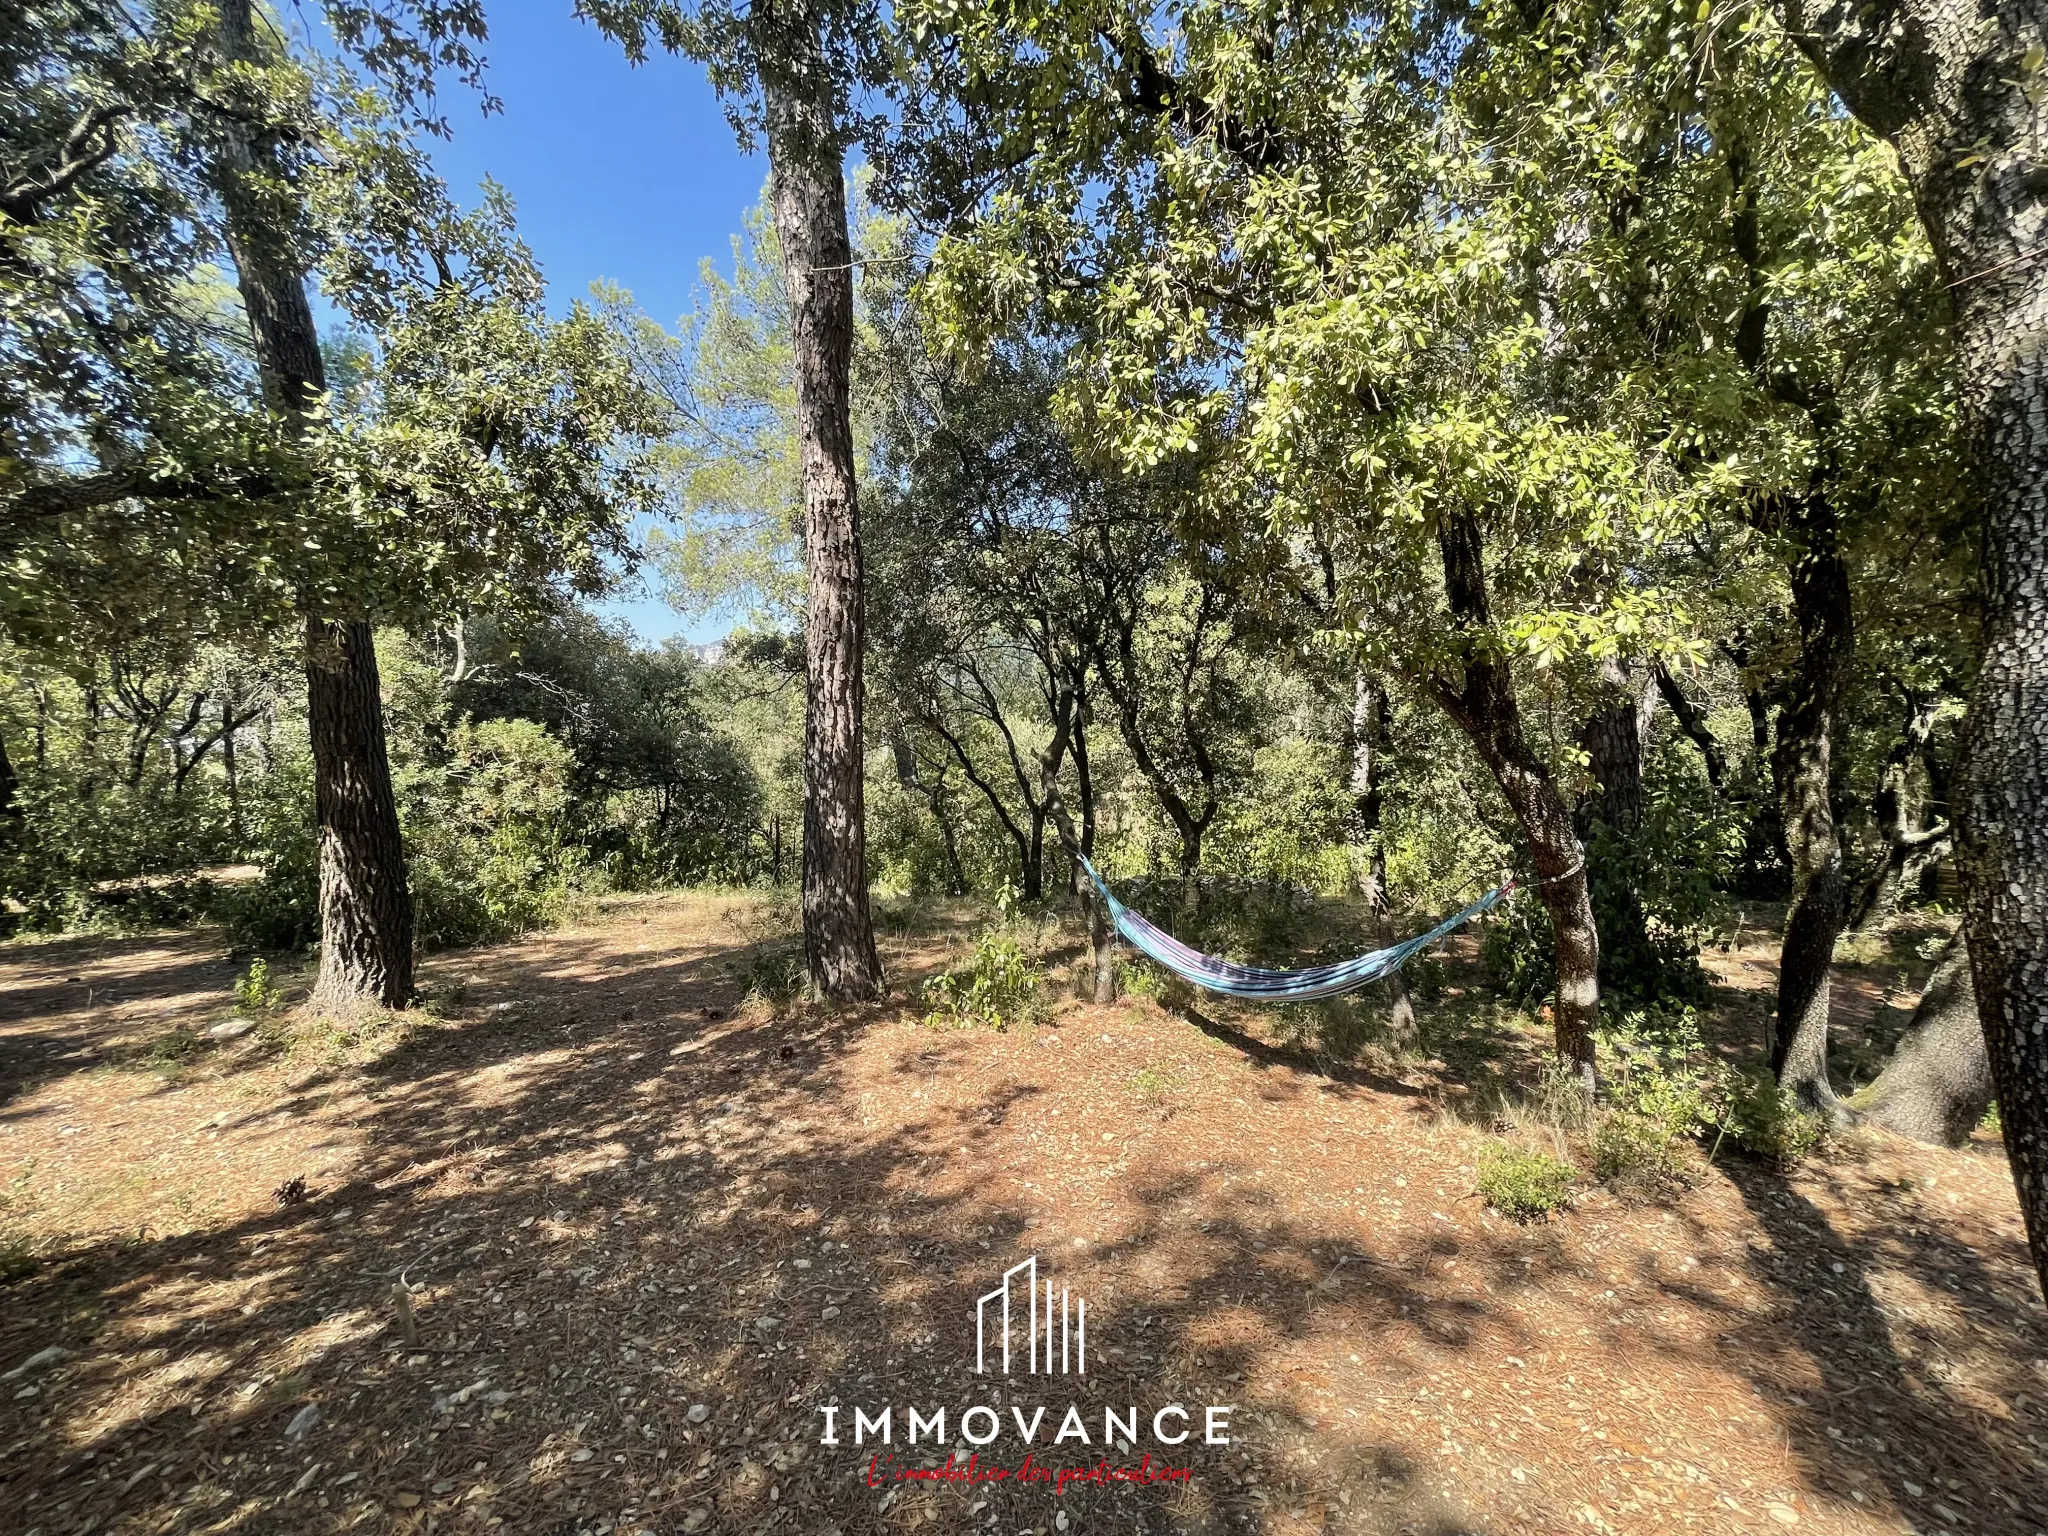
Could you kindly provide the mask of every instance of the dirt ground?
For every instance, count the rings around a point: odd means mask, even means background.
[[[427,964],[428,1008],[346,1029],[285,1009],[232,1039],[235,965],[209,933],[14,943],[0,952],[0,1257],[21,1271],[0,1287],[0,1531],[41,1536],[158,1532],[1382,1532],[2048,1532],[2048,1332],[1996,1140],[1949,1153],[1867,1134],[1788,1175],[1723,1153],[1673,1202],[1630,1206],[1594,1189],[1566,1216],[1522,1227],[1485,1211],[1472,1191],[1485,1120],[1464,1105],[1533,1039],[1497,1029],[1489,1052],[1462,1049],[1482,1006],[1451,970],[1430,1063],[1385,1073],[1310,1056],[1238,1013],[1062,1003],[1051,1022],[1007,1031],[929,1029],[904,997],[958,934],[890,935],[891,1005],[851,1016],[742,1003],[766,922],[750,898],[695,895],[617,901],[583,925]],[[1018,1358],[975,1372],[977,1300],[1035,1255],[1038,1279],[1087,1302],[1084,1374],[1032,1375]],[[1836,990],[1850,1050],[1903,1024],[1924,967],[1893,948],[1846,968]],[[1723,986],[1715,1024],[1735,1050],[1768,1008],[1771,950],[1764,925],[1711,961]],[[1028,1470],[1138,1468],[1154,1481],[1039,1482]],[[972,1454],[1001,1481],[900,1479]],[[978,1451],[963,1439],[962,1412],[986,1403],[1004,1432]],[[853,1415],[889,1406],[891,1441],[854,1443]],[[944,1409],[948,1440],[909,1442],[909,1412]],[[1229,1443],[1204,1441],[1213,1405]]]

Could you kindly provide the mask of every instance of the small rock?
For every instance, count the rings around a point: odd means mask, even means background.
[[[319,1408],[315,1404],[309,1403],[301,1408],[288,1423],[285,1430],[285,1437],[289,1440],[300,1440],[319,1423],[321,1417]]]
[[[693,1425],[704,1423],[710,1416],[711,1411],[708,1405],[701,1403],[691,1405],[686,1415],[687,1422]]]

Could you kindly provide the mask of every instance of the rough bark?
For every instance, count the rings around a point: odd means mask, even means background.
[[[1356,679],[1350,728],[1353,865],[1358,891],[1373,916],[1377,939],[1382,946],[1396,942],[1390,909],[1382,828],[1385,794],[1384,760],[1392,730],[1393,716],[1390,695],[1379,681],[1362,674]],[[1414,1005],[1401,970],[1394,970],[1381,983],[1388,1004],[1388,1032],[1401,1044],[1415,1044],[1420,1036]]]
[[[1952,1147],[1960,1146],[1984,1117],[1994,1097],[1995,1088],[1971,979],[1968,944],[1960,930],[1944,949],[1908,1027],[1882,1072],[1855,1102],[1863,1120],[1916,1140]]]
[[[1600,822],[1627,836],[1641,825],[1643,810],[1643,772],[1647,731],[1654,699],[1652,674],[1647,669],[1610,658],[1601,665],[1601,707],[1585,720],[1579,742],[1587,753],[1595,787],[1580,807],[1586,823]]]
[[[1894,145],[1953,300],[1957,383],[1984,542],[1983,642],[1976,689],[1965,733],[1963,786],[1957,811],[1968,948],[2012,1167],[2038,1274],[2048,1291],[2048,577],[2048,263],[2039,259],[2044,230],[2040,50],[2048,47],[2048,17],[2037,0],[1784,0],[1787,27],[1852,113]]]
[[[1483,540],[1477,520],[1469,512],[1453,512],[1439,519],[1438,534],[1450,614],[1465,643],[1460,673],[1432,678],[1436,698],[1468,737],[1499,786],[1529,844],[1542,898],[1552,923],[1558,982],[1554,1011],[1556,1051],[1561,1062],[1591,1091],[1595,1086],[1594,1030],[1597,1024],[1599,946],[1583,860],[1570,809],[1553,776],[1528,743],[1506,661],[1489,643],[1490,605],[1485,581]]]
[[[1795,546],[1789,580],[1800,643],[1789,701],[1779,717],[1772,769],[1791,867],[1792,889],[1782,947],[1770,1064],[1782,1083],[1810,1107],[1835,1113],[1837,1103],[1827,1071],[1831,959],[1846,913],[1847,891],[1830,791],[1834,723],[1854,648],[1849,574],[1839,548],[1836,515],[1825,497],[1814,494],[1795,499],[1786,509],[1786,532]]]
[[[321,966],[313,995],[330,1005],[372,1001],[391,1008],[407,1006],[413,995],[412,908],[386,752],[376,659],[367,622],[330,624],[314,617],[307,622],[309,737],[314,761],[316,812],[320,856]],[[274,151],[247,122],[229,117],[223,121],[224,162],[219,180],[226,215],[228,244],[252,334],[266,401],[299,434],[326,389],[323,364],[299,258],[279,236],[277,210],[266,201],[258,169]],[[223,43],[233,57],[251,57],[255,48],[249,0],[225,0],[220,11]]]
[[[307,645],[315,660],[308,670],[309,733],[314,744],[316,813],[319,843],[322,956],[315,997],[334,1004],[369,999],[388,1007],[403,1007],[411,1000],[413,914],[388,763],[377,661],[371,627],[364,620],[330,624],[315,620],[308,624]]]
[[[865,848],[863,761],[863,581],[850,396],[853,307],[851,259],[841,145],[835,126],[828,76],[821,64],[764,85],[774,217],[784,259],[795,367],[807,575],[806,642],[805,801],[802,898],[805,951],[811,985],[816,995],[837,1002],[861,1002],[880,996],[883,976],[872,930]]]

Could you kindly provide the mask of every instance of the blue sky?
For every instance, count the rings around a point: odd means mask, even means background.
[[[519,229],[543,266],[554,308],[564,308],[600,277],[628,287],[646,312],[668,326],[690,308],[701,261],[708,256],[730,271],[732,237],[759,196],[768,169],[764,151],[744,155],[699,65],[657,53],[636,70],[617,46],[572,14],[571,0],[505,0],[489,7],[488,83],[504,110],[486,119],[456,86],[445,99],[454,138],[429,145],[437,168],[466,203],[486,176],[504,186],[516,203]],[[686,624],[656,597],[602,604],[650,643],[680,632],[702,641],[724,633],[725,621]]]

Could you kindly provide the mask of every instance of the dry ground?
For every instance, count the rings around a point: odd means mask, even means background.
[[[742,1005],[759,903],[698,895],[617,902],[587,924],[428,965],[429,1010],[348,1030],[292,1014],[219,1042],[235,970],[210,934],[26,943],[0,948],[0,1220],[41,1262],[0,1290],[0,1532],[94,1532],[1361,1532],[1742,1531],[2028,1533],[2048,1531],[2048,1317],[2032,1286],[2004,1161],[1989,1138],[1954,1154],[1871,1137],[1789,1176],[1723,1155],[1673,1204],[1628,1207],[1597,1191],[1547,1225],[1510,1225],[1474,1199],[1475,1083],[1533,1045],[1459,989],[1436,1005],[1439,1059],[1390,1076],[1296,1054],[1245,1016],[1061,1004],[1054,1023],[1004,1032],[927,1029],[903,1001],[853,1017]],[[850,1442],[850,1409],[894,1404],[893,1467],[942,1460],[904,1442],[906,1410],[974,1405],[1054,1406],[1030,1452],[1049,1466],[1164,1462],[1191,1475],[1159,1486],[866,1484],[871,1452]],[[1086,1376],[974,1375],[974,1300],[1028,1256],[1089,1304]],[[1104,1447],[1101,1410],[1230,1404],[1230,1445]],[[1889,951],[1846,973],[1838,991],[1855,1042],[1902,1024],[1917,972]],[[1715,957],[1729,1048],[1752,1031],[1770,981],[1766,935]],[[885,946],[899,989],[942,958],[945,931]],[[1090,1441],[1047,1445],[1069,1401],[1082,1405]],[[840,1446],[820,1446],[821,1404],[839,1404]],[[1012,1431],[983,1455],[1013,1467],[1026,1451]],[[272,1191],[295,1177],[310,1197],[280,1208]]]

